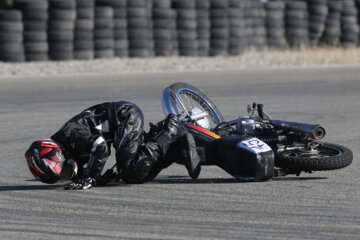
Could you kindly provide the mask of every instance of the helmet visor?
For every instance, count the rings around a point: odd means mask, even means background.
[[[75,177],[78,171],[78,167],[76,163],[73,159],[68,159],[70,160],[65,161],[63,165],[63,168],[60,175],[59,182],[62,182],[70,180],[74,177]]]

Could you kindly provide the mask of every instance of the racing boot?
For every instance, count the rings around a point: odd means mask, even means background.
[[[177,116],[173,114],[169,114],[167,118],[163,121],[152,127],[150,131],[150,135],[155,135],[155,141],[159,144],[163,158],[162,163],[164,168],[168,167],[172,163],[174,162],[185,165],[190,177],[195,179],[199,176],[201,168],[200,163],[200,159],[197,153],[195,141],[193,137],[186,129]]]
[[[201,169],[200,159],[197,153],[196,149],[196,145],[195,141],[193,137],[190,133],[186,133],[185,135],[172,144],[166,155],[165,159],[165,163],[175,162],[182,165],[185,165],[186,168],[190,177],[194,179],[197,179],[200,173]]]

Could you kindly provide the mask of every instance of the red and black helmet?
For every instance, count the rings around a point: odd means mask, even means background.
[[[36,141],[30,145],[29,149],[26,151],[25,156],[30,172],[34,175],[36,179],[41,181],[45,183],[54,183],[58,181],[65,180],[69,180],[74,177],[77,173],[78,168],[75,161],[69,157],[64,148],[51,139],[42,140]]]

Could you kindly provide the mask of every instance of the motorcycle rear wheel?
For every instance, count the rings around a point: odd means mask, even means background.
[[[322,171],[340,169],[345,167],[351,164],[353,157],[352,151],[343,146],[335,144],[329,143],[318,143],[320,144],[310,150],[303,144],[299,144],[291,146],[287,146],[285,150],[277,152],[275,155],[275,166],[280,168],[298,171]]]
[[[215,105],[202,91],[191,85],[186,83],[178,82],[170,86],[163,91],[162,100],[163,107],[166,114],[179,114],[183,117],[194,115],[200,112],[205,112],[209,115],[206,118],[196,121],[196,124],[208,130],[214,129],[217,125],[224,121],[223,117]]]

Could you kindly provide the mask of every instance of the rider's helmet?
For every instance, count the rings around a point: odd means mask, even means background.
[[[76,162],[71,158],[64,148],[54,141],[50,139],[44,140],[39,140],[32,143],[27,151],[26,150],[25,156],[30,172],[34,175],[36,179],[41,181],[45,183],[54,183],[58,181],[64,181],[69,180],[74,177],[77,173],[78,168]]]

